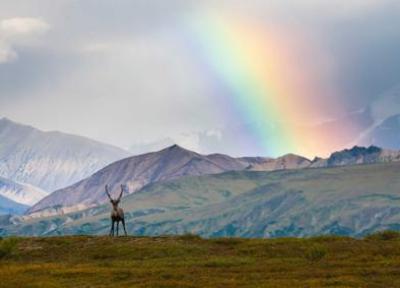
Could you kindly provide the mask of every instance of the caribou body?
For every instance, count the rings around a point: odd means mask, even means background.
[[[119,203],[124,191],[124,187],[125,186],[121,185],[121,190],[120,194],[117,199],[113,199],[110,194],[109,192],[108,185],[106,185],[105,188],[106,193],[112,205],[111,218],[111,223],[112,223],[109,236],[113,236],[115,235],[114,230],[115,222],[116,224],[116,234],[118,237],[119,223],[119,222],[123,222],[122,223],[125,235],[126,236],[127,234],[125,226],[124,212],[122,208],[118,207]]]

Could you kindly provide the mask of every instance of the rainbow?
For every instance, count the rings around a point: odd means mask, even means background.
[[[325,156],[334,149],[340,146],[341,136],[310,128],[304,123],[310,123],[310,115],[323,114],[324,98],[318,97],[327,93],[318,82],[318,71],[314,71],[311,65],[304,63],[298,50],[311,49],[307,39],[303,39],[294,31],[288,31],[281,27],[266,29],[254,22],[247,19],[242,19],[238,16],[217,15],[209,13],[190,18],[189,23],[191,32],[211,71],[225,87],[227,96],[242,119],[249,123],[258,123],[251,126],[251,134],[262,147],[266,155],[276,156],[291,152],[311,157],[318,155]]]

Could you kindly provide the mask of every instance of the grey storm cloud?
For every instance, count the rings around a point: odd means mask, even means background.
[[[87,1],[60,0],[24,1],[0,1],[0,116],[4,116],[48,130],[60,130],[90,137],[124,147],[137,143],[156,141],[160,139],[183,137],[187,146],[201,149],[197,135],[190,137],[194,131],[213,131],[222,125],[231,124],[238,119],[226,119],[215,101],[218,91],[211,82],[209,75],[197,67],[192,55],[182,42],[182,36],[177,31],[184,18],[202,11],[227,12],[241,13],[268,25],[275,23],[299,27],[318,42],[329,54],[335,64],[331,76],[332,85],[336,86],[349,111],[368,105],[384,91],[400,82],[400,31],[400,1],[321,1],[310,0],[298,1],[245,1],[143,0]]]

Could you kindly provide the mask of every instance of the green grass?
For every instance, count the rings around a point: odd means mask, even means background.
[[[278,239],[230,239],[224,238],[207,240],[191,235],[179,237],[122,237],[118,238],[82,236],[38,238],[7,238],[0,240],[0,251],[5,251],[0,258],[0,287],[183,287],[400,287],[400,236],[394,232],[385,232],[362,239],[338,237],[319,237],[307,239],[286,238]]]

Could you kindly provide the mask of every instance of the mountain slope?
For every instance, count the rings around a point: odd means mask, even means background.
[[[129,153],[118,148],[98,142],[82,137],[55,132],[44,132],[29,126],[22,125],[11,121],[3,117],[0,121],[0,176],[22,183],[28,183],[47,191],[52,191],[69,185],[90,175],[99,169],[112,162],[123,158],[128,157]]]
[[[128,185],[127,186],[130,193],[134,192],[151,183],[174,179],[189,175],[194,175],[215,174],[227,171],[236,170],[243,170],[249,165],[248,160],[232,158],[228,156],[219,154],[203,155],[184,149],[176,145],[174,145],[160,151],[132,157],[118,161],[102,169],[91,176],[69,187],[56,191],[38,203],[29,210],[30,214],[48,208],[57,207],[63,211],[69,211],[97,205],[103,203],[107,200],[104,190],[104,187],[107,183],[116,194],[120,184]]]
[[[148,185],[136,193],[126,196],[121,203],[125,211],[128,230],[129,234],[142,235],[177,234],[194,233],[209,237],[220,236],[256,237],[305,236],[325,234],[332,234],[358,236],[385,229],[400,230],[400,198],[398,194],[400,187],[400,162],[342,167],[273,171],[275,172],[241,171],[231,172],[215,175],[191,176],[175,180]],[[110,205],[103,205],[95,208],[66,215],[43,218],[35,218],[25,217],[13,220],[11,225],[3,227],[3,234],[42,235],[73,234],[108,234]]]
[[[29,206],[18,203],[1,195],[0,196],[0,215],[11,214],[13,214],[17,215],[22,214],[27,210]]]
[[[0,177],[0,195],[1,195],[11,200],[24,205],[31,206],[48,195],[48,193],[38,188],[28,184],[17,183],[8,179]]]

